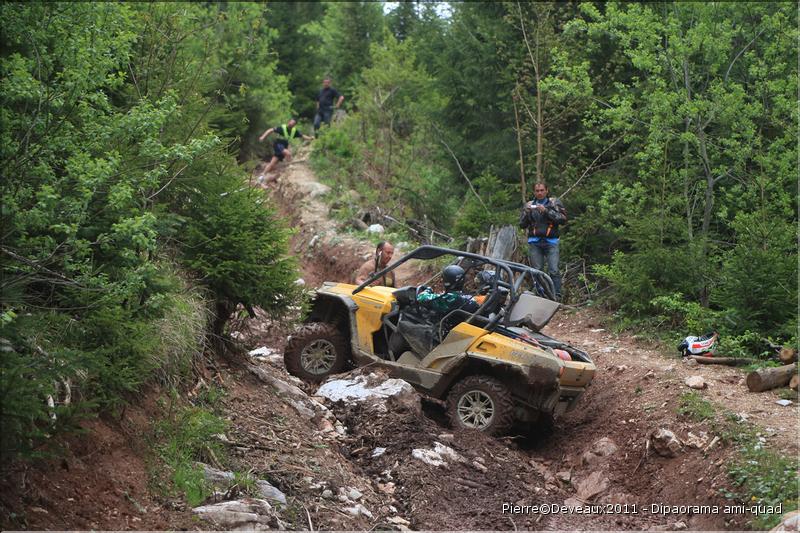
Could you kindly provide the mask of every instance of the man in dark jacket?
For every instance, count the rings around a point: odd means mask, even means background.
[[[553,281],[557,300],[561,299],[561,276],[559,272],[559,227],[567,221],[566,211],[560,200],[556,198],[548,197],[549,191],[547,186],[543,183],[536,183],[534,187],[534,200],[526,204],[520,216],[520,227],[528,230],[529,256],[531,266],[542,271],[546,260],[548,273]]]
[[[316,102],[317,110],[313,123],[316,136],[322,122],[330,125],[334,108],[338,109],[344,101],[344,96],[339,93],[335,88],[331,87],[331,80],[327,76],[323,81],[323,87],[318,93]]]

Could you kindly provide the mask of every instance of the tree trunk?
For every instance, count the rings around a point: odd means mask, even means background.
[[[495,239],[492,244],[492,247],[488,250],[486,255],[490,257],[506,260],[510,260],[517,246],[517,232],[514,226],[508,225],[502,227],[497,231]]]
[[[746,379],[746,383],[750,392],[761,392],[779,387],[786,386],[797,372],[797,363],[780,367],[762,368],[747,375]]]
[[[789,387],[794,390],[798,390],[798,386],[800,383],[800,375],[796,374],[792,376],[792,377],[789,384]]]
[[[226,349],[226,345],[224,336],[225,326],[231,315],[236,308],[229,303],[224,301],[217,300],[215,303],[215,311],[212,324],[211,344],[215,351],[220,355],[225,355]]]
[[[512,101],[514,109],[519,156],[521,187],[521,198],[523,206],[527,200],[527,188],[524,167],[524,160],[522,144],[522,133],[520,127],[519,117],[516,100],[516,94],[512,97]]]
[[[540,77],[537,63],[535,70],[536,98],[536,103],[537,107],[536,111],[537,115],[537,121],[536,125],[537,131],[537,137],[536,141],[537,145],[536,160],[536,179],[537,183],[543,183],[543,143],[544,129],[542,121],[543,114],[540,87]],[[537,49],[537,56],[538,54],[538,47]]]

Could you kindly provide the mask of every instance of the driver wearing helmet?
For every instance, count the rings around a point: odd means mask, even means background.
[[[462,292],[464,286],[466,274],[463,268],[457,265],[449,265],[443,269],[442,274],[443,285],[445,292],[441,294],[436,294],[430,287],[426,287],[423,291],[418,294],[417,301],[430,308],[436,311],[446,313],[456,309],[462,309],[470,313],[474,312],[478,309],[479,305],[475,298]]]

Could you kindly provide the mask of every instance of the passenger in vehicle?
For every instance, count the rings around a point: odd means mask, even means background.
[[[449,265],[443,269],[442,276],[444,292],[440,294],[435,293],[432,288],[427,287],[417,295],[417,301],[426,307],[444,314],[456,309],[462,309],[467,312],[472,313],[476,311],[480,305],[477,300],[473,296],[463,293],[463,289],[466,275],[464,269],[457,265]]]

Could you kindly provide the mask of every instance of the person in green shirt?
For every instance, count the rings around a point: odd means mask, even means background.
[[[468,312],[473,313],[478,309],[479,305],[475,298],[462,292],[465,280],[465,272],[463,268],[457,265],[449,265],[443,269],[442,274],[443,285],[445,292],[441,294],[435,293],[432,288],[427,287],[417,295],[417,301],[432,310],[445,314],[456,309],[462,309]]]
[[[278,139],[273,143],[273,156],[270,162],[264,171],[265,174],[271,171],[278,162],[286,160],[287,162],[291,161],[292,155],[290,144],[291,139],[300,137],[306,140],[313,140],[313,137],[302,134],[296,126],[297,122],[292,117],[287,123],[267,129],[258,139],[262,141],[274,132],[278,135]]]

